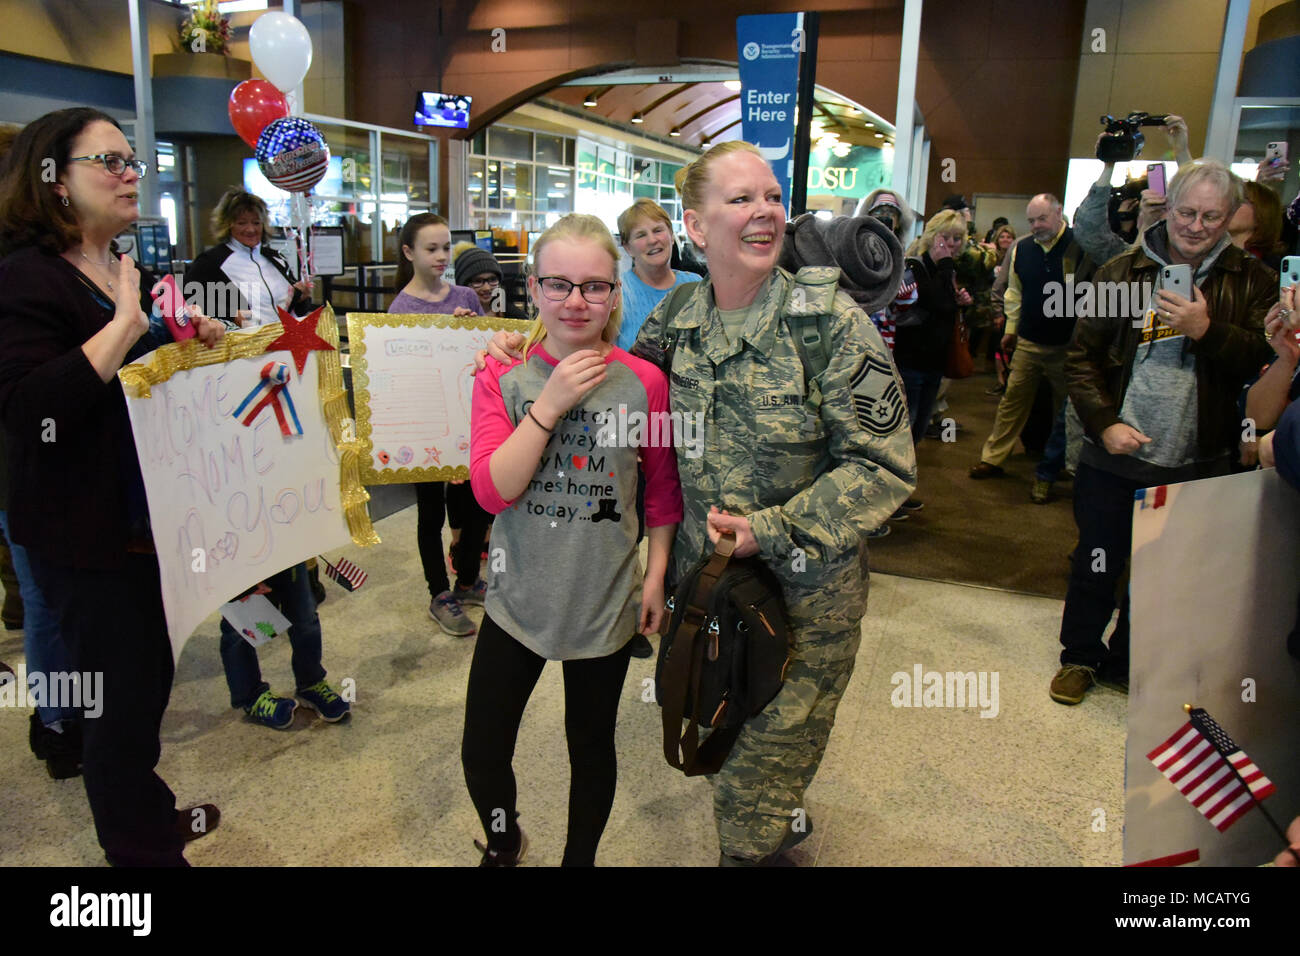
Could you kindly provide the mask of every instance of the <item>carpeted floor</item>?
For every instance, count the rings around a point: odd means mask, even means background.
[[[893,522],[891,534],[872,543],[870,565],[875,572],[989,587],[1064,599],[1068,580],[1067,556],[1076,542],[1069,483],[1059,482],[1053,488],[1054,499],[1045,506],[1035,505],[1028,500],[1037,457],[1027,456],[1020,445],[1004,466],[1008,476],[980,481],[969,479],[968,470],[979,461],[982,446],[991,430],[999,398],[984,393],[995,382],[992,375],[980,374],[952,383],[948,392],[949,416],[961,425],[954,442],[926,439],[918,449],[918,485],[916,496],[924,502],[924,510],[904,521]]]

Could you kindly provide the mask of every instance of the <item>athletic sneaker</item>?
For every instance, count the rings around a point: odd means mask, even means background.
[[[914,498],[908,498],[900,507],[903,512],[914,514],[920,511],[924,508],[924,504],[921,500]]]
[[[290,698],[277,697],[269,690],[265,690],[253,704],[245,709],[246,715],[252,720],[274,729],[286,729],[293,723],[294,713],[298,705],[296,701]]]
[[[444,632],[451,636],[464,637],[475,635],[478,629],[465,613],[461,604],[448,589],[433,599],[429,607],[429,616],[437,622]]]
[[[338,722],[349,716],[350,704],[339,696],[325,681],[321,680],[310,687],[296,692],[299,700],[318,714],[326,722]]]
[[[451,593],[453,597],[463,605],[468,606],[483,606],[487,588],[486,581],[480,578],[472,587],[462,589],[459,584],[455,584]]]
[[[892,530],[889,524],[885,523],[873,531],[867,533],[867,539],[879,539],[888,536]]]

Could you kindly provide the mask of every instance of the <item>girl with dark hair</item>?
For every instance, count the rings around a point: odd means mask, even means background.
[[[175,671],[145,493],[117,369],[170,339],[163,323],[150,320],[152,283],[128,256],[114,257],[113,238],[138,219],[137,184],[146,171],[113,118],[95,110],[80,108],[53,112],[33,122],[16,137],[0,183],[0,411],[7,433],[11,480],[10,529],[14,541],[26,547],[35,580],[59,616],[73,671],[98,675],[102,713],[83,722],[83,776],[101,847],[113,865],[184,865],[183,844],[211,828],[219,817],[215,807],[205,806],[201,815],[178,813],[174,794],[154,771],[161,751],[159,732]],[[221,339],[223,325],[191,311],[199,339],[209,348]]]
[[[416,483],[418,547],[430,595],[429,616],[450,636],[469,637],[478,631],[464,610],[464,605],[482,606],[488,585],[479,576],[482,549],[491,517],[478,504],[467,481]],[[451,259],[450,232],[446,220],[436,214],[424,213],[412,217],[400,232],[396,287],[399,291],[388,310],[390,314],[484,315],[480,300],[474,289],[449,283],[442,279]],[[452,564],[457,576],[454,586],[449,580],[442,549],[442,531],[447,514],[461,532],[452,549]]]

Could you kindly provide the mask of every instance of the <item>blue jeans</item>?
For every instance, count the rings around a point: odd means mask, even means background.
[[[321,663],[322,651],[321,627],[304,562],[266,578],[266,582],[272,591],[266,597],[291,621],[288,636],[292,650],[291,664],[298,690],[303,690],[324,679],[326,672]],[[231,707],[246,708],[252,705],[263,692],[270,689],[270,685],[262,680],[256,649],[250,644],[223,618],[221,624],[221,655],[231,696]]]
[[[9,545],[24,607],[24,650],[26,671],[29,676],[35,673],[68,672],[73,670],[69,653],[60,630],[60,615],[50,604],[36,583],[26,548],[9,541],[7,512],[0,510],[0,529]],[[73,719],[80,717],[75,708],[36,707],[38,718],[42,724],[48,727],[63,719]]]
[[[941,371],[924,371],[898,366],[899,372],[904,384],[909,413],[909,419],[914,445],[920,444],[930,420],[943,376]]]
[[[1051,483],[1056,481],[1066,464],[1067,434],[1065,415],[1069,400],[1062,402],[1052,430],[1045,447],[1043,457],[1036,467],[1035,475],[1037,479]]]

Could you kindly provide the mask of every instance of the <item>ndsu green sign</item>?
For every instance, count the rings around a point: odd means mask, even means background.
[[[809,194],[832,195],[853,198],[861,198],[876,189],[891,185],[891,169],[887,168],[881,151],[870,147],[852,146],[845,156],[836,156],[831,149],[815,148],[810,155],[807,189]]]

